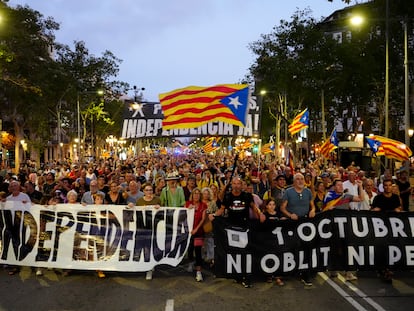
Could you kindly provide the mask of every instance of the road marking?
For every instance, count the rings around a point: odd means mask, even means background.
[[[376,310],[381,311],[385,311],[385,309],[373,300],[372,299],[353,284],[350,282],[346,281],[344,277],[342,275],[338,274],[338,279],[345,284],[348,288],[354,292],[360,297],[363,299]]]
[[[360,311],[369,311],[365,308],[354,299],[347,293],[339,286],[333,281],[324,273],[322,272],[318,272],[319,276],[325,281],[334,289],[357,310]]]
[[[168,299],[166,302],[166,304],[165,311],[174,311],[174,300],[172,299]]]

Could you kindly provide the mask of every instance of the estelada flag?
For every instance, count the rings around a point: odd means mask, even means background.
[[[220,148],[220,144],[217,142],[222,138],[220,137],[214,137],[207,139],[207,143],[202,147],[204,152],[207,153],[213,152]]]
[[[336,129],[335,128],[330,136],[330,138],[323,143],[320,148],[320,152],[325,158],[329,158],[330,153],[332,153],[337,147],[338,149],[339,141],[337,137]]]
[[[246,116],[248,109],[249,89],[248,85],[242,84],[223,84],[209,87],[190,86],[159,95],[159,98],[164,116],[162,123],[163,130],[193,128],[215,121],[220,121],[242,127],[245,127]]]
[[[395,159],[399,161],[403,161],[408,160],[408,158],[412,156],[412,151],[408,146],[401,142],[386,137],[375,135],[366,137],[374,142],[379,142],[379,148],[377,151],[377,156],[379,152],[383,152],[384,156],[386,157]]]
[[[292,136],[293,135],[299,132],[300,130],[305,129],[309,126],[309,112],[306,107],[306,109],[301,112],[297,115],[289,126],[288,129],[288,130]]]
[[[275,146],[273,142],[269,142],[269,143],[263,145],[261,149],[261,153],[264,154],[266,154],[274,152]]]

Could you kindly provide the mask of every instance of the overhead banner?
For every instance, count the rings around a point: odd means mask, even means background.
[[[262,224],[255,223],[249,228],[241,228],[229,227],[224,218],[218,217],[213,221],[215,244],[215,267],[217,276],[234,278],[242,274],[282,275],[307,270],[319,271],[334,270],[343,270],[347,271],[360,270],[378,270],[386,267],[397,270],[414,269],[414,213],[384,213],[365,211],[352,211],[336,210],[322,213],[311,219],[303,219],[299,221],[285,220]]]
[[[55,268],[83,269],[119,271],[149,271],[157,265],[164,264],[176,266],[180,263],[186,253],[190,240],[193,226],[194,210],[182,208],[125,207],[117,205],[93,205],[83,206],[79,204],[59,204],[55,206],[46,206],[26,204],[18,202],[2,202],[0,212],[0,264]]]
[[[124,118],[121,137],[125,139],[160,137],[179,137],[218,136],[242,136],[251,137],[260,133],[261,100],[256,101],[256,96],[249,96],[249,109],[246,118],[246,125],[241,127],[222,122],[212,122],[196,128],[192,128],[168,130],[162,130],[162,120],[164,118],[160,102],[146,102],[137,103],[125,101]]]

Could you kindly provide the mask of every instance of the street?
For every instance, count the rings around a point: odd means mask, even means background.
[[[324,310],[411,310],[414,303],[414,272],[396,272],[393,284],[382,283],[377,277],[375,272],[359,272],[359,279],[352,283],[345,281],[341,275],[337,278],[328,278],[325,273],[319,273],[315,278],[312,287],[306,288],[297,277],[285,277],[286,286],[281,287],[256,279],[252,289],[246,289],[229,279],[216,279],[210,271],[204,271],[205,281],[199,283],[195,282],[193,275],[186,271],[186,265],[175,267],[160,266],[155,269],[153,281],[145,281],[145,273],[128,273],[108,272],[106,278],[100,280],[94,271],[75,271],[69,276],[63,276],[59,270],[45,270],[43,276],[38,276],[28,267],[24,267],[20,273],[10,277],[4,269],[0,269],[0,281],[2,289],[0,296],[0,310],[143,310],[174,310],[178,311],[199,310]]]

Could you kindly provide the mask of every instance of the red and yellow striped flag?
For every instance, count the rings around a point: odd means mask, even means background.
[[[267,143],[262,146],[261,151],[262,154],[266,154],[274,152],[275,147],[274,143]]]
[[[164,115],[162,123],[163,130],[193,128],[215,121],[220,121],[242,127],[245,125],[246,114],[248,110],[249,89],[247,84],[223,84],[210,87],[191,86],[166,93],[160,94],[159,98]]]
[[[395,159],[399,161],[403,161],[408,160],[408,158],[412,156],[412,152],[410,148],[406,145],[403,143],[386,137],[374,135],[370,136],[368,136],[368,138],[381,143],[380,146],[379,152],[383,152],[384,156],[386,157]],[[377,155],[379,155],[378,153],[377,151]]]
[[[220,137],[211,137],[207,139],[207,143],[202,147],[204,152],[207,153],[213,152],[219,149],[220,148],[220,144],[218,144],[218,141],[222,138]]]
[[[293,135],[299,132],[300,130],[305,129],[309,126],[309,112],[306,107],[306,109],[301,112],[297,115],[289,126],[288,129],[288,130],[292,136]]]

